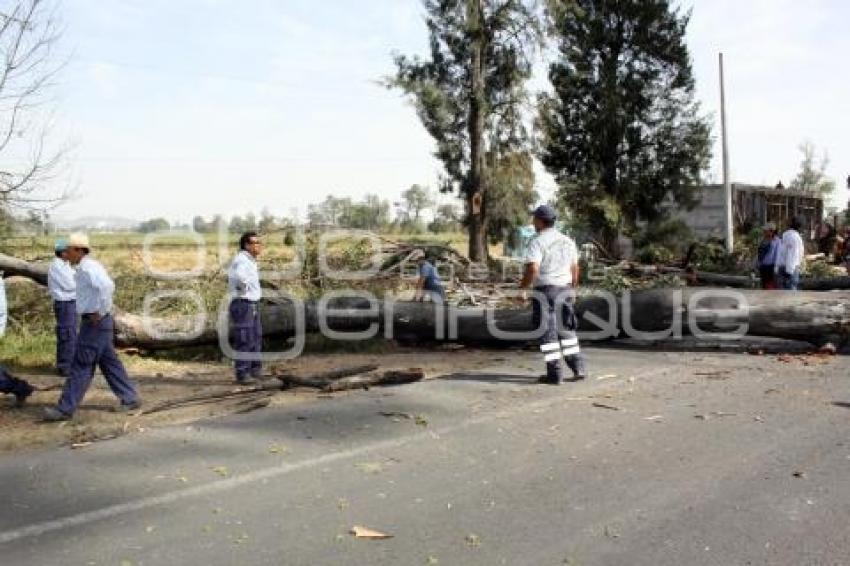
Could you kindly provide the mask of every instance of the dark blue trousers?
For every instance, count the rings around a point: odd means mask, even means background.
[[[580,350],[577,334],[579,322],[575,312],[573,295],[568,287],[554,286],[540,286],[535,289],[536,293],[532,301],[533,309],[533,323],[535,328],[544,327],[544,333],[541,337],[540,344],[547,370],[547,378],[559,381],[565,378],[564,360],[575,376],[585,375],[585,362]]]
[[[77,409],[89,387],[94,376],[95,370],[99,367],[109,387],[123,405],[129,405],[139,400],[135,385],[129,377],[114,348],[113,337],[114,322],[111,316],[106,316],[97,323],[84,319],[81,324],[76,344],[75,353],[57,408],[67,415],[72,415]]]
[[[229,309],[230,319],[231,345],[236,352],[258,354],[262,351],[262,327],[257,303],[241,299],[234,299],[231,303]],[[259,360],[249,360],[239,359],[234,359],[235,376],[237,380],[245,379],[249,376],[260,376],[262,365]]]
[[[53,305],[56,321],[56,339],[57,343],[56,352],[56,366],[60,374],[64,376],[68,376],[73,360],[76,346],[77,328],[76,301],[54,301]]]
[[[0,367],[0,393],[5,394],[18,395],[25,396],[30,394],[33,390],[32,386],[25,381],[14,377],[7,372],[4,368]]]

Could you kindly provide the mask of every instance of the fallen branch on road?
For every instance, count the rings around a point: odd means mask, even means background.
[[[312,376],[298,376],[286,374],[275,376],[283,383],[284,387],[300,386],[318,389],[324,392],[335,392],[358,389],[367,389],[374,386],[387,386],[411,383],[424,379],[425,375],[424,370],[417,368],[406,370],[397,370],[381,372],[376,372],[379,366],[361,366],[357,367],[339,369]]]

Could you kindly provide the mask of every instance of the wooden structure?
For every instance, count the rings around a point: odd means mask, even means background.
[[[822,221],[824,213],[824,200],[820,195],[778,187],[769,187],[736,183],[732,185],[733,199],[733,214],[736,230],[743,231],[763,225],[768,222],[774,222],[781,230],[785,228],[792,217],[799,216],[803,222],[802,235],[808,239],[812,238],[815,227]],[[723,184],[705,185],[698,191],[700,203],[693,210],[679,210],[672,214],[687,223],[699,238],[723,238],[724,223]]]

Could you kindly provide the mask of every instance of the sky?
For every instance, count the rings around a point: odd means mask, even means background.
[[[239,214],[266,209],[277,215],[303,214],[307,204],[330,194],[358,198],[369,191],[396,202],[401,191],[415,183],[435,186],[441,167],[432,156],[433,144],[410,106],[399,94],[380,87],[378,80],[392,71],[392,52],[423,53],[427,44],[419,0],[72,0],[59,5],[65,31],[61,45],[69,60],[56,87],[55,131],[70,141],[69,170],[77,195],[54,212],[57,217],[120,216],[141,219],[159,216],[186,222],[194,215]],[[704,112],[715,117],[716,157],[708,179],[720,180],[718,52],[725,52],[732,178],[736,182],[788,184],[799,167],[799,144],[808,139],[831,155],[829,171],[841,190],[839,198],[846,203],[845,180],[850,172],[850,80],[848,69],[850,4],[842,0],[682,0],[693,12],[688,38]],[[543,197],[551,193],[553,181],[542,173],[537,180]]]

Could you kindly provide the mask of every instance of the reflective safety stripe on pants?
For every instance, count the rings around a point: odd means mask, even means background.
[[[547,368],[547,375],[551,378],[563,378],[564,362],[575,375],[585,375],[584,361],[577,336],[578,320],[573,307],[573,301],[568,287],[548,286],[536,287],[533,302],[533,325],[544,330],[540,346]]]

